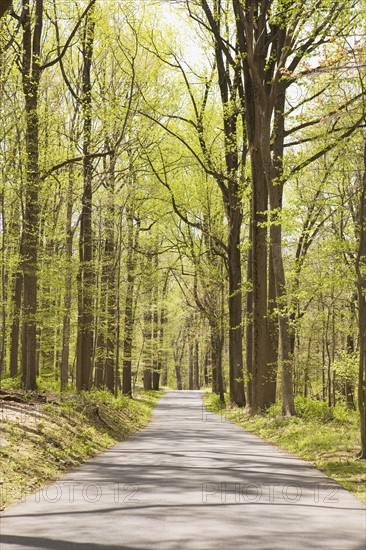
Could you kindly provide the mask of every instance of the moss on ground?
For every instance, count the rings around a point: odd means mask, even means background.
[[[0,505],[1,509],[20,500],[26,495],[55,480],[62,474],[136,432],[148,424],[154,407],[163,392],[148,392],[141,390],[137,391],[133,399],[121,396],[116,398],[103,391],[84,392],[80,394],[70,393],[61,396],[47,392],[27,393],[8,390],[0,401],[1,433],[0,431],[1,495]]]
[[[217,395],[207,392],[204,397],[204,402],[207,410],[222,415],[251,432],[309,462],[357,496],[361,501],[366,502],[366,460],[357,460],[357,454],[360,448],[360,439],[359,416],[356,411],[351,411],[340,405],[330,409],[325,403],[302,398],[295,398],[297,417],[280,417],[280,404],[276,404],[262,415],[251,416],[243,409],[223,405]]]

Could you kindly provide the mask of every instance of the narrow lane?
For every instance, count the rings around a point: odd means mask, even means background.
[[[311,550],[366,550],[366,523],[365,508],[361,502],[313,467],[285,452],[280,451],[225,419],[204,410],[201,402],[202,392],[186,392],[168,391],[154,411],[152,422],[143,431],[84,464],[46,489],[28,497],[26,501],[10,509],[1,518],[1,550],[47,549],[78,550],[173,550]]]

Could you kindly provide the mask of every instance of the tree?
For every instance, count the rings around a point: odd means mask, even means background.
[[[23,283],[24,287],[23,311],[22,346],[22,376],[23,384],[26,389],[32,390],[36,388],[37,366],[37,326],[36,322],[37,306],[37,268],[39,224],[39,192],[41,183],[39,161],[39,130],[38,97],[41,74],[41,41],[43,17],[43,0],[35,0],[35,7],[34,24],[29,0],[23,0],[22,5],[23,9],[22,24],[23,33],[22,48],[22,80],[25,103],[26,135],[26,156],[27,154],[25,201],[25,209],[23,225],[22,250]]]
[[[90,151],[92,136],[92,102],[91,73],[94,39],[95,20],[93,10],[87,15],[84,25],[82,40],[82,56],[83,62],[81,104],[83,116],[83,177],[84,187],[82,199],[82,208],[80,220],[79,251],[80,260],[78,278],[78,332],[76,378],[78,390],[86,390],[91,388],[93,341],[93,312],[94,290],[93,255],[92,208],[93,191],[92,186],[92,173],[93,169]]]
[[[358,247],[355,266],[357,277],[358,311],[359,335],[359,365],[358,388],[358,404],[360,415],[361,439],[361,447],[360,458],[366,459],[366,142],[365,140],[363,157],[364,163],[364,169],[359,197],[358,240]]]

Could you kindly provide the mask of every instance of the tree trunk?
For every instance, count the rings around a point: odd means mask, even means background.
[[[199,362],[199,341],[197,337],[197,335],[195,338],[194,345],[193,374],[193,389],[195,390],[199,390],[200,388],[200,383]]]
[[[7,299],[7,280],[5,252],[7,234],[6,227],[7,223],[5,217],[5,194],[3,190],[0,193],[1,210],[2,228],[2,244],[1,242],[2,254],[1,279],[1,329],[0,352],[0,374],[4,373],[5,367],[6,354],[7,326],[7,311],[6,307]]]
[[[117,295],[116,280],[115,257],[115,168],[116,158],[114,154],[110,160],[108,186],[107,190],[108,194],[108,202],[106,216],[105,228],[106,234],[104,271],[102,271],[102,276],[106,289],[106,305],[107,331],[105,339],[106,343],[105,362],[105,366],[104,371],[105,375],[104,382],[105,387],[113,394],[116,390],[116,369],[115,359],[116,323],[116,316],[117,306],[116,301]]]
[[[220,396],[220,400],[224,401],[223,375],[222,372],[222,359],[223,341],[222,334],[220,328],[217,323],[212,322],[210,326],[211,342],[211,360],[212,382],[212,392],[217,394]]]
[[[147,297],[145,305],[144,318],[144,360],[143,383],[145,390],[152,390],[152,370],[153,366],[152,359],[152,329],[153,331],[152,322],[152,306],[153,308],[152,299],[152,292],[153,292],[151,279],[152,275],[152,258],[151,254],[147,254],[147,265],[146,274],[147,278],[146,287],[147,285],[146,293]]]
[[[358,383],[358,404],[360,415],[360,429],[361,443],[360,458],[366,459],[366,274],[366,180],[366,140],[364,146],[364,169],[359,208],[359,243],[356,261],[357,284],[358,300],[359,346],[359,360]]]
[[[253,291],[252,286],[253,271],[252,240],[253,224],[250,217],[249,224],[249,241],[250,245],[248,249],[247,258],[247,286],[248,284],[246,295],[246,359],[247,381],[247,405],[249,410],[253,410],[253,401],[252,403],[253,395],[253,324],[252,320],[253,312]]]
[[[43,0],[36,0],[34,28],[32,33],[32,23],[33,19],[28,0],[23,0],[23,14],[22,18],[23,34],[23,54],[22,79],[25,104],[26,132],[26,172],[25,211],[23,225],[23,242],[22,251],[23,281],[24,289],[23,296],[22,359],[22,381],[26,390],[36,390],[37,364],[37,292],[38,280],[37,273],[38,255],[40,175],[39,170],[39,129],[38,106],[38,94],[40,78],[40,57],[42,26],[43,8]]]
[[[10,335],[10,375],[13,379],[18,375],[18,364],[19,346],[20,324],[21,304],[22,300],[23,280],[23,274],[20,267],[19,267],[16,273],[15,278],[13,300],[13,316]]]
[[[271,245],[273,260],[275,279],[277,302],[280,310],[279,315],[279,327],[280,349],[279,361],[281,368],[282,396],[282,413],[287,416],[295,414],[294,398],[293,393],[292,368],[292,360],[290,352],[289,323],[286,308],[286,299],[285,278],[282,254],[282,246],[281,225],[276,223],[273,227],[273,237]]]
[[[242,331],[242,288],[240,241],[240,233],[242,217],[240,203],[238,198],[239,190],[238,186],[230,192],[235,196],[234,202],[236,207],[230,208],[229,225],[228,253],[229,295],[229,368],[230,390],[230,401],[240,407],[244,407],[246,403],[244,390],[243,367],[243,352],[242,348],[243,344]],[[222,369],[220,374],[222,377]]]
[[[176,362],[175,363],[175,371],[176,375],[177,387],[178,390],[182,390],[183,389],[182,382],[181,371],[181,367],[180,363]]]
[[[159,323],[157,301],[157,289],[156,287],[154,293],[155,297],[153,307],[153,361],[152,384],[152,388],[155,392],[159,390],[160,374],[159,349],[159,342],[158,338],[159,334]]]
[[[133,217],[131,209],[127,207],[127,247],[126,270],[127,283],[125,303],[124,320],[123,360],[123,370],[122,391],[124,395],[132,396],[132,349],[133,327],[133,302],[135,279],[135,264],[134,243],[134,238]]]
[[[154,260],[154,275],[153,273],[154,280],[153,284],[152,309],[152,343],[153,341],[152,350],[152,357],[153,361],[152,368],[152,388],[155,392],[159,390],[160,374],[159,349],[159,326],[158,303],[159,298],[158,261],[158,255],[155,249]]]
[[[253,192],[252,217],[252,233],[253,237],[252,246],[253,270],[253,349],[252,408],[254,412],[265,408],[265,394],[264,389],[267,372],[268,355],[267,324],[267,244],[266,213],[268,206],[267,190],[262,165],[262,160],[256,140],[250,150],[252,170]]]
[[[163,386],[167,386],[168,380],[168,373],[167,354],[165,351],[165,327],[168,321],[165,303],[167,291],[168,279],[169,270],[166,275],[165,281],[163,289],[161,306],[160,313],[160,322],[159,345],[159,370],[161,373],[161,383]]]
[[[278,333],[278,320],[275,311],[277,307],[273,264],[272,251],[271,246],[269,251],[268,296],[268,361],[267,378],[265,382],[265,407],[268,408],[271,404],[275,403],[276,397],[276,387],[278,359],[279,340]],[[272,241],[273,226],[270,229],[270,237]]]
[[[70,321],[72,294],[72,261],[73,243],[72,220],[73,192],[73,174],[71,169],[69,175],[69,182],[67,194],[67,203],[66,207],[67,211],[66,216],[66,240],[65,244],[66,252],[66,265],[65,284],[64,307],[62,338],[62,348],[60,366],[60,382],[61,392],[66,389],[68,382],[70,343]]]
[[[184,328],[180,329],[179,333],[177,337],[173,343],[173,354],[177,386],[178,391],[183,389],[181,367],[184,355],[186,343],[188,335],[187,324]]]
[[[93,239],[92,224],[92,160],[87,156],[90,152],[92,123],[91,70],[95,26],[92,9],[88,15],[85,23],[83,41],[83,68],[82,91],[82,107],[84,123],[83,132],[83,170],[84,190],[82,200],[82,208],[80,222],[79,251],[80,264],[78,278],[78,331],[77,354],[76,383],[78,391],[90,389],[92,372],[94,303]]]
[[[355,409],[354,394],[355,390],[354,385],[350,380],[346,379],[344,385],[344,393],[345,397],[346,405],[349,409]],[[353,335],[348,334],[346,339],[347,343],[347,354],[353,354],[355,350],[355,345]]]
[[[209,385],[209,368],[210,358],[210,354],[209,350],[206,350],[205,354],[204,365],[204,383],[205,387],[208,387]]]
[[[190,335],[188,359],[189,365],[188,364],[189,369],[188,376],[188,390],[193,390],[193,383],[194,363],[193,365],[194,357],[194,345],[193,336],[191,333]]]

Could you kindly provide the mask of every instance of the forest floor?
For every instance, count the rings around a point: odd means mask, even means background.
[[[307,461],[351,492],[362,501],[366,503],[366,460],[357,460],[357,454],[360,448],[360,439],[359,416],[356,411],[352,411],[340,405],[333,408],[328,407],[324,402],[316,402],[310,399],[295,398],[295,403],[297,416],[288,418],[280,416],[280,405],[274,405],[263,415],[249,416],[243,409],[223,405],[217,395],[207,392],[204,397],[206,409],[222,416],[224,421],[229,420],[258,435],[267,441]],[[224,397],[228,403],[228,396]]]
[[[34,492],[55,480],[64,473],[136,432],[148,424],[154,407],[163,392],[147,392],[139,389],[132,399],[122,396],[115,398],[107,392],[101,391],[84,392],[80,394],[70,393],[62,395],[44,391],[29,393],[0,389],[0,460],[1,464],[0,483],[0,510],[25,498],[27,494]]]

